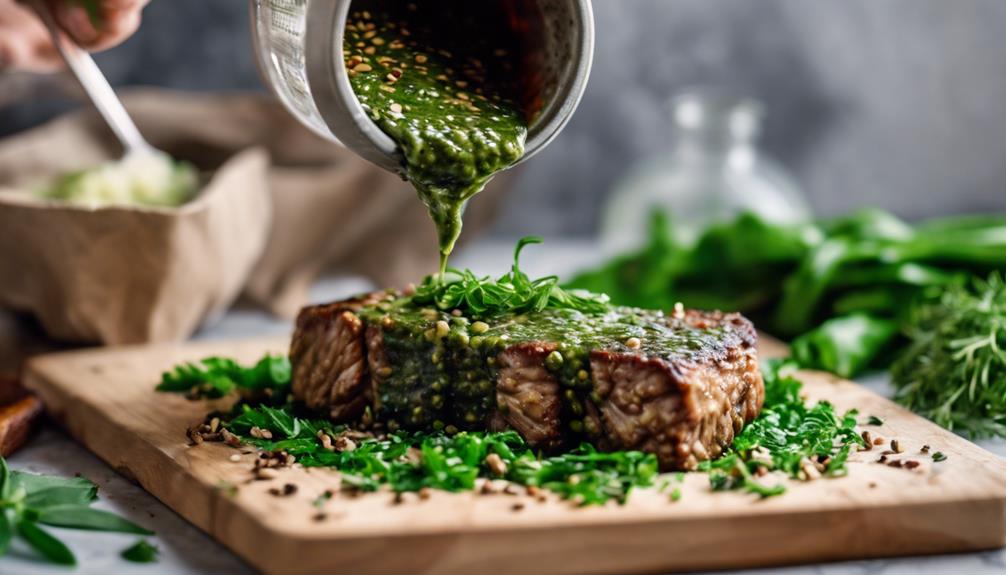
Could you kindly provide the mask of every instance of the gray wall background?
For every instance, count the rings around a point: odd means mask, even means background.
[[[790,168],[820,214],[835,214],[864,205],[882,206],[910,219],[943,214],[1006,209],[1006,0],[594,0],[597,24],[597,48],[592,79],[578,113],[557,141],[523,167],[515,190],[495,229],[499,233],[589,234],[595,231],[604,197],[635,161],[670,142],[670,122],[664,105],[669,96],[692,84],[722,85],[751,94],[768,104],[764,147]],[[98,58],[115,85],[161,85],[194,90],[261,89],[249,47],[245,1],[237,0],[153,0],[140,33],[124,45]],[[34,124],[70,105],[65,101],[35,97],[33,102],[0,109],[0,133],[9,133]]]

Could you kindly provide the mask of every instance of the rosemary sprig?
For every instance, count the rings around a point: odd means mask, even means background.
[[[959,430],[975,438],[1006,435],[1006,282],[1001,274],[996,273],[985,279],[974,279],[970,285],[949,287],[915,308],[907,332],[912,344],[892,367],[892,377],[897,390],[897,401],[951,430]]]
[[[608,296],[580,290],[567,290],[560,287],[558,276],[548,276],[533,280],[519,267],[519,256],[526,245],[543,243],[541,237],[525,237],[520,240],[515,248],[513,264],[511,270],[499,278],[479,277],[469,270],[449,269],[445,277],[428,276],[418,288],[412,299],[419,306],[433,306],[444,311],[458,309],[472,317],[483,318],[509,313],[519,313],[539,311],[549,308],[558,309],[573,309],[586,313],[604,313],[611,308]]]

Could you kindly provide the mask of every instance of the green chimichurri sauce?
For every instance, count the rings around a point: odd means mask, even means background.
[[[370,325],[381,326],[384,352],[391,367],[385,372],[372,375],[378,379],[380,416],[394,428],[425,429],[480,429],[497,407],[495,382],[499,377],[499,354],[513,344],[533,342],[554,342],[556,348],[545,358],[545,366],[563,388],[564,409],[570,414],[571,431],[589,435],[600,431],[591,428],[593,421],[583,416],[588,406],[598,407],[603,401],[590,376],[590,352],[601,349],[617,352],[632,352],[669,361],[688,360],[724,349],[723,327],[698,328],[687,325],[681,318],[655,311],[614,307],[609,312],[589,314],[570,309],[549,309],[523,314],[502,313],[482,322],[454,313],[414,305],[411,298],[389,295],[386,300],[360,310],[360,316]]]
[[[396,142],[403,156],[406,178],[413,184],[435,223],[439,237],[441,275],[446,270],[447,260],[461,231],[461,217],[465,202],[482,189],[495,173],[510,166],[523,156],[527,122],[520,107],[501,85],[510,68],[507,48],[490,46],[491,35],[482,42],[466,42],[463,53],[444,47],[446,39],[434,37],[432,28],[410,13],[415,13],[414,5],[400,3],[404,8],[395,13],[362,11],[354,12],[345,30],[344,52],[351,84],[360,102],[375,123]]]

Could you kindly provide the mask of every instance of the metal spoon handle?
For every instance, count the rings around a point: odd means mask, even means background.
[[[33,6],[49,31],[54,45],[95,107],[119,140],[126,152],[145,151],[151,149],[150,144],[146,142],[105,77],[89,54],[61,33],[49,8],[42,0],[35,0]]]

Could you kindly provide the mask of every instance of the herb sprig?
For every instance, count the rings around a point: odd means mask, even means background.
[[[473,317],[484,318],[510,313],[521,313],[539,311],[549,308],[556,309],[572,309],[587,313],[603,313],[611,309],[608,296],[581,290],[567,290],[560,287],[558,276],[548,276],[533,280],[520,269],[519,260],[522,251],[527,245],[543,243],[542,237],[524,237],[516,245],[512,269],[497,279],[486,276],[480,278],[470,271],[450,268],[444,276],[428,276],[417,289],[411,300],[419,306],[431,305],[446,311],[457,309]]]
[[[261,393],[284,398],[289,390],[291,368],[289,360],[286,356],[268,354],[251,367],[243,367],[232,359],[216,357],[206,358],[197,363],[183,363],[162,374],[162,382],[156,387],[158,391],[187,393],[192,399],[201,398],[216,399],[227,395],[237,390],[253,393]]]
[[[899,402],[948,429],[963,431],[974,437],[1006,436],[1006,282],[1001,274],[995,273],[986,280],[976,279],[968,286],[953,286],[930,298],[914,310],[907,333],[912,343],[892,368],[893,382],[898,389],[896,397]]]
[[[97,486],[89,480],[80,477],[68,478],[40,475],[9,470],[4,459],[0,457],[0,558],[6,554],[14,537],[19,537],[43,557],[51,562],[64,565],[76,565],[76,559],[72,551],[61,540],[41,526],[149,535],[153,533],[115,514],[90,507],[97,499]]]
[[[803,384],[792,375],[795,363],[778,360],[764,362],[762,371],[765,382],[766,396],[762,413],[737,436],[729,452],[719,459],[701,464],[700,469],[710,473],[710,481],[714,490],[742,489],[763,497],[778,495],[786,491],[784,485],[767,486],[754,478],[761,468],[767,472],[778,471],[791,478],[806,479],[809,473],[820,473],[827,476],[840,476],[847,473],[846,461],[854,445],[863,446],[865,442],[856,431],[856,410],[851,410],[839,416],[830,403],[824,401],[809,406],[799,396]]]

